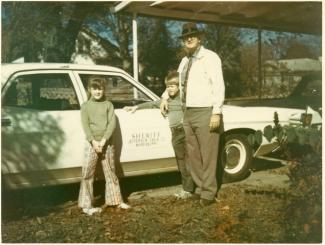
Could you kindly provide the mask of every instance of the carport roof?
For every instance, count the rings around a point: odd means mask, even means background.
[[[321,35],[322,31],[322,1],[288,1],[284,2],[280,1],[257,2],[247,1],[236,2],[230,1],[139,1],[120,1],[115,4],[114,8],[114,12],[124,12],[135,13],[142,15],[156,17],[161,17],[180,20],[206,22],[212,22],[231,25],[244,27],[259,28],[268,30],[303,33]]]

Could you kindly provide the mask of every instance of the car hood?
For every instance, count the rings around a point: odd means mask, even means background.
[[[313,115],[312,120],[312,124],[317,124],[321,123],[321,118],[318,112],[309,107],[305,110],[301,109],[286,108],[276,107],[266,107],[260,106],[256,107],[252,106],[244,107],[246,106],[238,106],[224,105],[223,108],[224,122],[245,122],[249,121],[256,122],[273,122],[274,118],[275,111],[278,115],[279,123],[290,123],[295,122],[295,123],[299,122],[302,114],[307,112]]]

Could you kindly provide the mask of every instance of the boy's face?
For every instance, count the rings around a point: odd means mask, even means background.
[[[173,84],[169,84],[168,86],[167,84],[167,90],[170,97],[174,97],[178,94],[179,90],[179,87],[177,85]]]
[[[91,87],[90,90],[91,97],[96,100],[98,100],[102,99],[103,95],[104,95],[104,91],[103,88],[97,87],[95,88]]]

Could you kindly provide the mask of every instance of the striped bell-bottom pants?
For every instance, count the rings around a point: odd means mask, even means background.
[[[115,173],[114,158],[114,146],[106,144],[103,149],[103,153],[97,154],[89,142],[86,142],[84,163],[82,169],[82,177],[78,201],[78,206],[82,208],[91,208],[93,204],[94,197],[93,196],[93,185],[95,172],[98,161],[100,161],[102,165],[103,171],[105,178],[105,205],[117,205],[122,202],[122,198],[118,179]]]

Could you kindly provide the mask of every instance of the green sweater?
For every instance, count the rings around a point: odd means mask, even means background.
[[[87,140],[90,141],[95,140],[99,141],[103,138],[109,140],[113,133],[115,129],[116,125],[116,121],[113,104],[109,101],[98,101],[91,99],[81,105],[81,120],[83,129]]]
[[[168,107],[169,109],[167,114],[169,122],[169,126],[171,127],[180,126],[182,123],[183,114],[181,100],[179,95],[175,96],[177,97],[172,98],[168,98]],[[159,100],[157,101],[148,102],[141,104],[137,105],[138,109],[146,109],[159,108],[160,106],[161,100]]]

